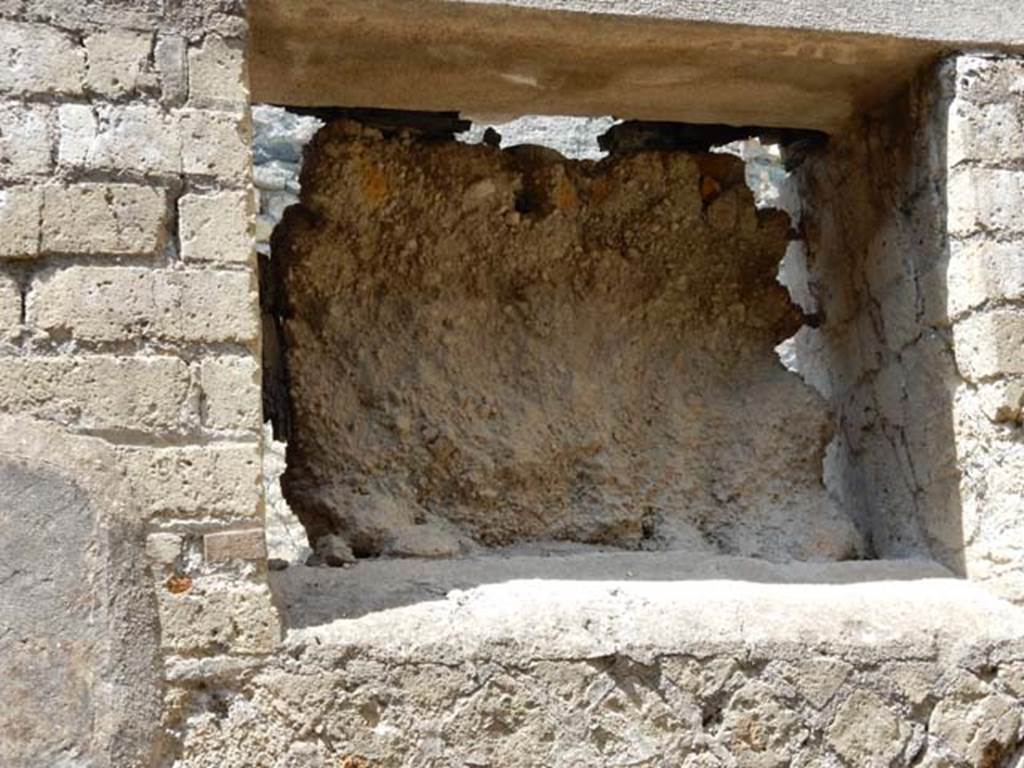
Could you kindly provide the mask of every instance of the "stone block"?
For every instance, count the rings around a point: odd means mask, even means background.
[[[113,184],[80,184],[67,187],[46,187],[43,192],[42,249],[48,253],[142,255],[152,255],[162,247],[165,239],[166,194],[163,189],[141,186]]]
[[[49,174],[52,167],[52,110],[48,105],[8,102],[0,104],[0,180],[17,181],[29,176]]]
[[[260,457],[257,443],[239,445],[199,446],[159,448],[128,448],[123,451],[121,462],[133,500],[144,517],[192,517],[207,515],[236,519],[256,518],[260,510],[261,492]]]
[[[1024,207],[1024,171],[978,168],[960,168],[951,171],[948,181],[948,224],[951,235],[964,237],[981,232],[988,233],[1024,233],[1024,218],[1019,214]]]
[[[947,165],[951,168],[964,163],[976,163],[988,166],[1011,168],[1021,164],[1024,159],[1024,107],[1016,103],[1008,102],[980,105],[956,98],[949,107],[947,153]]]
[[[246,183],[251,171],[251,154],[248,121],[237,114],[198,110],[183,110],[180,114],[182,143],[182,165],[184,173],[205,176],[214,176],[224,182],[240,186]]]
[[[151,66],[152,34],[116,29],[91,34],[84,39],[87,56],[86,87],[90,92],[110,98],[116,99],[156,87],[156,76]]]
[[[159,74],[161,89],[161,96],[164,103],[171,105],[181,105],[187,98],[188,92],[187,45],[185,39],[177,35],[161,35],[156,42],[154,49],[154,59],[156,68]]]
[[[13,187],[0,190],[0,259],[17,259],[32,258],[38,255],[40,247],[40,220],[43,196],[41,189],[30,187]]]
[[[0,274],[0,339],[15,334],[21,327],[21,310],[22,300],[19,286],[15,280],[8,275]]]
[[[996,423],[1015,423],[1020,421],[1024,412],[1024,380],[1001,380],[994,382],[983,384],[978,387],[979,400],[983,411],[989,420]]]
[[[181,360],[169,357],[128,358],[103,355],[85,355],[74,357],[38,357],[0,358],[0,412],[25,414],[86,430],[161,433],[179,433],[195,426],[198,414],[191,392],[188,366]]]
[[[132,0],[128,2],[121,0],[90,0],[86,2],[69,2],[69,0],[28,0],[34,17],[45,19],[66,28],[115,27],[125,29],[147,30],[156,27],[164,17],[166,0]]]
[[[1004,375],[1024,374],[1024,310],[998,309],[973,315],[957,323],[954,327],[954,342],[957,365],[964,376],[973,381]]]
[[[988,241],[965,243],[953,240],[951,244],[949,261],[946,271],[946,284],[948,313],[951,318],[956,319],[990,301],[1012,301],[1024,299],[1024,243]]]
[[[203,359],[200,369],[203,422],[206,427],[218,430],[231,431],[260,432],[262,420],[262,401],[260,375],[260,368],[256,360],[250,357],[219,357]]]
[[[82,267],[74,266],[36,279],[27,308],[27,323],[44,332],[66,334],[76,339],[94,341],[121,341],[133,339],[215,343],[222,342],[253,343],[258,335],[257,301],[251,275],[245,272],[155,270],[127,267]]]
[[[248,26],[246,15],[246,5],[235,0],[178,0],[177,2],[165,4],[164,18],[178,29],[186,33],[190,39],[196,39],[204,35],[215,34],[230,38],[242,38],[247,34]]]
[[[146,554],[153,562],[164,565],[171,565],[181,556],[184,545],[184,538],[181,534],[161,532],[150,534],[146,540]]]
[[[962,673],[960,680],[932,712],[928,724],[929,735],[945,750],[966,760],[971,765],[997,765],[992,759],[993,755],[1009,755],[1016,750],[1021,722],[1021,703],[1009,696],[993,692],[973,676]]]
[[[852,765],[874,766],[890,765],[900,756],[911,735],[909,726],[876,694],[866,691],[856,691],[840,705],[826,735],[828,745]]]
[[[156,106],[139,104],[94,106],[83,104],[64,104],[59,109],[58,115],[60,130],[58,159],[61,166],[82,170],[123,171],[160,175],[178,175],[181,170],[181,138],[176,119]]]
[[[9,93],[17,95],[44,94],[78,95],[82,93],[86,62],[84,49],[76,44],[69,36],[49,26],[17,22],[0,19],[0,59],[4,64],[0,69],[0,93]]]
[[[280,622],[271,602],[270,590],[263,585],[209,576],[195,578],[186,590],[175,593],[164,584],[158,584],[159,611],[162,634],[162,644],[165,650],[178,653],[219,652],[230,652],[238,654],[255,654],[268,652],[276,646],[281,636]]]
[[[207,562],[223,562],[233,560],[260,560],[266,557],[265,531],[261,527],[241,530],[224,531],[206,534],[203,538],[204,546],[204,557]]]
[[[963,55],[957,57],[955,62],[956,92],[959,97],[980,104],[1004,101],[1010,97],[1024,95],[1024,60],[1014,57]]]
[[[247,191],[228,191],[211,194],[190,194],[182,197],[179,204],[180,239],[183,259],[188,262],[211,262],[252,263],[254,251],[252,226],[251,197]]]
[[[191,48],[188,54],[189,100],[194,106],[242,109],[248,102],[248,89],[245,76],[245,48],[240,41],[228,41],[217,35],[208,35],[200,46]]]

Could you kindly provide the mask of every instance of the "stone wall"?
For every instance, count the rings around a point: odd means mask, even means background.
[[[669,554],[617,554],[499,559],[475,562],[476,587],[456,588],[438,572],[460,573],[466,561],[362,563],[349,570],[288,568],[278,585],[292,629],[279,652],[265,663],[214,667],[185,661],[172,669],[181,691],[177,713],[183,733],[182,767],[207,768],[231,765],[313,768],[388,766],[552,766],[638,765],[653,768],[793,767],[798,768],[1016,768],[1021,757],[1024,651],[1018,610],[934,566],[879,563],[772,566],[761,561],[693,559],[666,567]],[[387,598],[390,609],[366,599],[367,614],[332,619],[322,611],[339,591]]]
[[[15,2],[0,2],[0,358],[0,524],[7,556],[0,568],[0,614],[7,620],[30,604],[36,619],[16,622],[0,639],[0,664],[13,698],[5,707],[0,762],[5,765],[156,765],[165,747],[160,731],[162,656],[219,653],[259,654],[275,646],[281,634],[265,580],[260,468],[259,330],[254,259],[244,4],[232,3]],[[60,728],[53,728],[53,713],[69,697],[85,708],[86,717],[70,709]],[[45,708],[29,705],[46,689],[56,692]],[[32,521],[39,514],[61,515],[61,521]]]
[[[543,557],[500,573],[488,562],[441,595],[437,573],[380,571],[381,562],[343,570],[292,568],[273,577],[289,629],[283,641],[264,561],[259,358],[243,2],[233,0],[117,1],[0,0],[0,431],[0,764],[7,766],[148,766],[588,765],[1005,766],[1021,760],[1022,621],[1019,609],[929,564],[869,563],[787,568],[696,557],[671,581],[649,560],[568,561]],[[834,400],[841,437],[830,483],[882,555],[918,557],[929,552],[959,573],[1021,599],[1021,249],[1019,137],[1024,76],[1019,59],[962,55],[922,82],[890,115],[847,132],[803,172],[810,262],[824,326],[803,338],[804,375]],[[367,616],[349,618],[330,596],[345,589],[384,593]]]
[[[910,93],[834,142],[828,154],[804,165],[801,176],[810,253],[810,280],[825,323],[819,331],[803,330],[796,340],[796,357],[805,376],[836,403],[839,436],[829,484],[870,536],[875,554],[884,557],[932,556],[969,578],[988,581],[1013,599],[1022,599],[1021,538],[1021,446],[1022,270],[1019,212],[1020,160],[1012,148],[1022,124],[1021,62],[1014,59],[962,55],[919,79]]]

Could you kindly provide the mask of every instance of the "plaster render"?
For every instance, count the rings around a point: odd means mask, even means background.
[[[395,136],[343,121],[324,127],[306,151],[301,206],[289,210],[272,244],[273,273],[280,281],[291,429],[284,493],[319,547],[358,555],[451,556],[470,548],[549,539],[639,547],[695,547],[779,559],[845,559],[863,551],[853,526],[826,496],[820,472],[829,435],[827,410],[814,392],[778,364],[773,348],[800,327],[801,315],[775,279],[790,224],[784,213],[757,210],[737,157],[661,152],[614,156],[599,164],[572,162],[540,148],[494,148]]]

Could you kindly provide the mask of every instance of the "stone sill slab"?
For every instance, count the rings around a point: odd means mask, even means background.
[[[595,551],[579,553],[518,553],[441,561],[406,560],[366,561],[347,569],[293,567],[271,576],[288,631],[285,644],[292,647],[329,646],[333,653],[349,649],[373,656],[410,663],[497,659],[507,662],[543,659],[581,659],[623,654],[641,660],[668,654],[768,654],[776,658],[803,658],[810,654],[836,654],[870,663],[877,660],[994,657],[1024,653],[1024,611],[926,561],[884,561],[776,564],[739,558],[709,557],[682,552],[632,553]]]

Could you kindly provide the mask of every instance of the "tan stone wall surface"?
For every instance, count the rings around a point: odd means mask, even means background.
[[[0,440],[0,766],[110,768],[561,765],[736,766],[1014,766],[1021,758],[1022,647],[1020,610],[931,565],[848,563],[794,570],[693,560],[675,582],[645,562],[559,561],[546,555],[509,572],[485,563],[455,579],[412,571],[289,568],[275,583],[290,629],[285,643],[271,599],[261,534],[258,321],[251,227],[245,3],[234,0],[0,0]],[[961,56],[917,95],[917,144],[906,143],[905,118],[833,144],[833,165],[820,171],[808,239],[821,277],[825,364],[806,372],[838,407],[847,473],[837,485],[881,554],[936,556],[957,572],[1020,597],[1021,465],[1019,144],[1021,73],[1019,60]],[[367,616],[335,598],[347,589],[363,595]]]
[[[276,645],[281,631],[265,580],[264,551],[252,545],[252,531],[261,530],[259,344],[250,164],[245,5],[231,2],[17,2],[0,2],[0,279],[0,523],[4,548],[0,610],[0,677],[16,686],[18,697],[5,703],[0,764],[14,768],[45,765],[144,766],[165,764],[173,756],[161,726],[161,653],[263,653]],[[44,723],[69,695],[75,702],[58,730]],[[84,621],[62,601],[80,605],[92,618]],[[29,521],[55,514],[48,529]],[[15,620],[27,610],[39,620]]]

